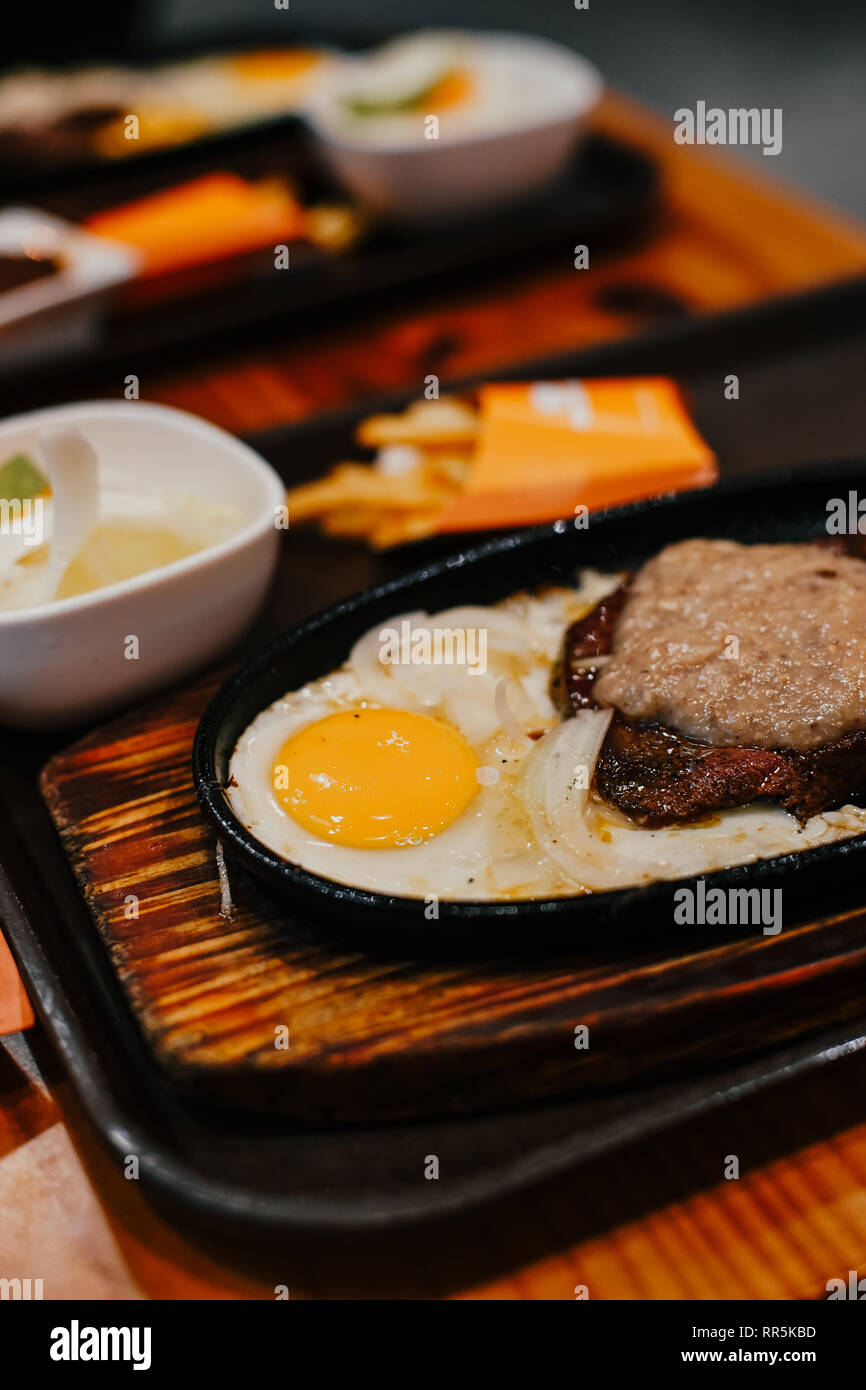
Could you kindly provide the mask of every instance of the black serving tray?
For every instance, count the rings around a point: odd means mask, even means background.
[[[8,825],[0,830],[0,917],[29,990],[88,1120],[120,1170],[130,1154],[138,1155],[140,1180],[157,1205],[206,1231],[279,1243],[286,1235],[343,1238],[422,1225],[508,1202],[513,1216],[513,1197],[584,1163],[772,1087],[792,1083],[824,1068],[858,1075],[858,1057],[866,1048],[866,1017],[742,1063],[687,1080],[492,1115],[400,1125],[317,1131],[199,1106],[176,1093],[156,1071],[126,1007],[62,855],[42,866],[51,883],[50,893],[22,869],[23,844],[10,839]],[[425,1182],[420,1174],[418,1154],[436,1152],[448,1182]]]
[[[246,256],[144,283],[124,292],[106,318],[100,336],[92,345],[43,360],[38,373],[5,366],[0,374],[0,408],[29,408],[65,393],[99,392],[119,360],[142,377],[187,362],[191,350],[216,354],[244,343],[261,345],[269,335],[321,328],[374,303],[379,311],[397,293],[402,304],[444,286],[451,293],[515,265],[572,263],[574,244],[590,242],[598,255],[642,228],[656,206],[657,168],[644,153],[600,135],[587,138],[560,179],[532,197],[436,226],[401,227],[381,222],[369,224],[351,248],[338,254],[299,242],[290,247],[291,269],[275,272],[272,252]],[[207,146],[174,155],[168,166],[155,155],[124,169],[90,175],[71,186],[30,189],[26,202],[76,222],[97,211],[220,169],[254,179],[289,174],[304,203],[349,202],[318,162],[309,135],[300,119],[292,118],[259,131],[239,133],[216,149]]]
[[[602,1153],[759,1090],[828,1066],[845,1078],[858,1063],[845,1058],[863,1048],[866,1023],[845,1024],[722,1070],[637,1091],[623,1090],[575,1102],[480,1118],[320,1133],[211,1110],[174,1091],[151,1064],[37,791],[38,770],[59,746],[73,738],[15,734],[4,738],[0,798],[0,918],[40,1015],[97,1133],[113,1155],[140,1154],[142,1179],[153,1195],[211,1227],[230,1226],[280,1238],[288,1231],[346,1232],[393,1227],[465,1212],[482,1202],[494,1202]],[[866,454],[866,409],[862,389],[866,354],[866,280],[823,292],[691,324],[672,324],[640,339],[513,369],[514,377],[665,371],[680,381],[705,435],[720,454],[723,476],[732,479],[821,457],[856,459]],[[275,591],[238,658],[247,659],[272,638],[316,609],[366,587],[396,578],[419,561],[400,554],[380,555],[299,529],[284,548]],[[340,456],[364,407],[256,440],[289,482],[313,474]],[[418,1142],[449,1158],[449,1183],[418,1182]],[[740,376],[740,401],[725,401],[722,380],[731,371]]]

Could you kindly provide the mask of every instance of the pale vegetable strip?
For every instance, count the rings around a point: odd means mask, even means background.
[[[432,534],[443,506],[460,492],[468,472],[478,431],[478,414],[474,406],[457,398],[416,402],[400,415],[371,416],[358,427],[358,441],[366,447],[382,450],[382,465],[340,461],[326,477],[291,489],[287,495],[290,525],[317,521],[327,534],[365,540],[375,548],[384,548]],[[386,461],[393,463],[394,447],[406,447],[408,466],[393,471]]]

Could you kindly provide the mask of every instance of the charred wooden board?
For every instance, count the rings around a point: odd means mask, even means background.
[[[43,794],[129,1004],[156,1062],[176,1085],[212,1100],[321,1121],[384,1119],[500,1106],[708,1067],[861,1012],[866,972],[866,912],[832,916],[771,936],[725,941],[721,929],[697,926],[691,951],[522,959],[423,961],[343,946],[314,924],[294,922],[262,888],[230,865],[233,915],[223,918],[213,836],[199,815],[188,765],[195,726],[215,683],[211,678],[124,716],[52,758],[42,776]],[[575,1049],[575,1028],[589,1025],[589,1048]],[[289,1047],[275,1046],[287,1028]]]

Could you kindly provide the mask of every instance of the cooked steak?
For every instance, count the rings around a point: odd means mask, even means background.
[[[745,804],[761,796],[779,795],[787,789],[785,760],[770,750],[711,747],[683,737],[661,725],[639,725],[615,715],[596,764],[595,785],[600,795],[642,825],[654,828],[697,819],[713,811]]]
[[[718,810],[744,805],[762,797],[772,797],[803,823],[822,810],[862,798],[866,792],[866,731],[857,731],[809,752],[732,747],[715,748],[682,736],[660,725],[638,725],[615,715],[596,764],[595,785],[599,795],[643,826],[654,828],[692,821]]]
[[[771,797],[803,823],[820,811],[866,797],[866,730],[856,730],[811,749],[717,746],[684,736],[660,723],[632,722],[616,711],[595,767],[595,789],[605,800],[648,829],[695,821],[718,810],[744,805],[762,797]],[[605,663],[592,664],[592,657],[605,657],[611,650],[615,628],[629,595],[629,580],[566,631],[562,659],[554,676],[553,697],[566,716],[598,704],[593,687]]]
[[[618,588],[601,600],[591,612],[575,622],[566,630],[562,656],[554,671],[552,686],[552,696],[557,707],[564,713],[574,713],[577,709],[594,705],[592,687],[601,667],[592,665],[590,658],[610,653],[614,631],[628,596],[632,580],[628,577]]]

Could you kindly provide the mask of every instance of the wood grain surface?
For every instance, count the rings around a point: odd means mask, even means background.
[[[297,925],[273,897],[229,861],[232,915],[222,916],[215,837],[199,813],[190,771],[192,738],[214,682],[202,681],[123,716],[52,758],[42,774],[42,789],[97,927],[155,1057],[175,1081],[220,1099],[318,1120],[385,1119],[500,1106],[712,1065],[861,1012],[866,972],[866,912],[830,916],[795,929],[710,945],[699,929],[694,945],[612,953],[597,949],[538,961],[534,956],[428,961],[352,948],[314,924]],[[575,1028],[589,1026],[590,1047],[575,1049]],[[290,1046],[274,1044],[287,1028]]]
[[[797,1082],[593,1164],[500,1211],[401,1240],[360,1240],[338,1254],[300,1245],[269,1252],[201,1240],[161,1217],[98,1148],[39,1028],[0,1045],[0,1204],[17,1216],[0,1224],[0,1273],[46,1274],[46,1297],[272,1298],[275,1283],[288,1282],[292,1298],[401,1297],[571,1300],[576,1282],[587,1282],[592,1299],[823,1297],[827,1278],[866,1268],[866,1058],[854,1059],[845,1071]],[[664,170],[664,211],[645,239],[578,276],[570,267],[535,266],[481,292],[442,297],[434,306],[384,306],[347,327],[278,343],[264,353],[247,341],[222,358],[192,358],[183,372],[142,382],[144,396],[184,406],[239,432],[280,424],[347,401],[422,382],[426,369],[454,375],[633,332],[646,321],[622,287],[667,289],[697,313],[841,279],[866,268],[866,231],[845,217],[712,152],[675,146],[667,123],[615,95],[607,99],[599,121],[604,128],[651,149]],[[723,1181],[724,1156],[741,1155],[740,1181]],[[132,365],[118,367],[116,394]]]

